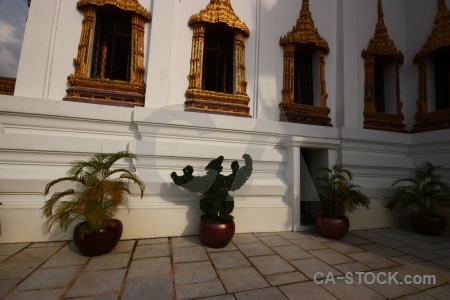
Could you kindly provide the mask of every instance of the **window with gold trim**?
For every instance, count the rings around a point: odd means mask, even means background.
[[[419,92],[417,104],[418,110],[415,117],[416,123],[413,128],[413,132],[418,132],[436,130],[450,128],[450,12],[447,8],[444,0],[438,0],[438,9],[433,28],[425,44],[420,51],[415,57],[413,61],[418,64],[419,72]]]
[[[248,104],[250,99],[246,94],[245,49],[244,40],[251,34],[245,23],[241,22],[232,9],[230,0],[211,0],[205,9],[190,17],[189,24],[193,29],[192,47],[190,65],[189,86],[186,92],[185,110],[190,111],[222,114],[246,117],[250,117]]]
[[[103,104],[129,106],[144,106],[145,101],[144,62],[144,24],[152,19],[149,12],[139,4],[137,0],[78,0],[77,8],[84,11],[84,16],[77,58],[74,59],[75,72],[67,77],[70,86],[67,90],[67,95],[64,100],[69,101],[99,103]]]
[[[378,0],[378,17],[374,37],[370,40],[367,49],[362,50],[362,56],[364,60],[364,128],[369,129],[398,132],[406,132],[406,126],[403,124],[404,116],[402,112],[402,102],[400,98],[400,89],[399,70],[404,58],[402,52],[398,51],[394,43],[390,38],[384,22],[384,14],[381,0]]]
[[[325,55],[329,53],[328,43],[319,35],[318,31],[315,27],[309,7],[309,0],[303,0],[299,18],[294,29],[279,39],[284,51],[284,61],[283,80],[282,101],[280,104],[280,120],[284,121],[325,126],[331,126],[331,120],[328,115],[330,111],[326,103],[328,95],[326,91],[325,70]]]

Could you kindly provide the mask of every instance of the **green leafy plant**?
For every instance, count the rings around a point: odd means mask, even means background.
[[[220,174],[223,169],[222,164],[224,157],[220,156],[212,161],[205,167],[206,175],[202,176],[193,176],[194,168],[189,165],[184,168],[182,176],[178,176],[176,172],[171,172],[171,177],[174,183],[192,192],[197,193],[204,194],[200,201],[200,207],[203,213],[201,220],[206,222],[215,223],[227,223],[233,221],[233,217],[231,214],[234,208],[234,199],[230,196],[228,192],[237,190],[241,188],[252,174],[253,167],[250,155],[244,153],[245,166],[239,167],[238,161],[233,161],[231,165],[232,173],[226,176]]]
[[[420,215],[425,217],[429,217],[435,214],[441,215],[445,215],[446,209],[450,207],[450,188],[448,184],[441,180],[442,174],[436,174],[436,170],[442,167],[440,166],[435,166],[426,160],[420,167],[416,167],[413,177],[400,179],[394,182],[392,186],[402,183],[407,183],[404,185],[397,186],[396,191],[392,199],[388,204],[387,207],[391,209],[398,205],[404,208],[408,206],[416,206]]]
[[[133,172],[125,168],[112,169],[113,165],[119,160],[125,158],[136,159],[135,155],[127,151],[123,151],[115,153],[100,153],[96,154],[88,160],[79,160],[71,162],[71,166],[67,173],[66,177],[56,179],[48,183],[45,188],[44,195],[48,194],[52,186],[58,183],[66,181],[72,182],[76,184],[76,189],[68,189],[62,192],[55,192],[50,199],[46,200],[42,209],[47,219],[46,224],[49,231],[57,222],[62,230],[66,231],[75,219],[84,219],[86,222],[80,231],[80,237],[83,239],[85,235],[93,235],[103,229],[108,225],[113,225],[112,221],[117,212],[118,205],[122,203],[125,193],[130,194],[128,187],[130,182],[137,184],[140,189],[142,199],[145,186],[142,180]]]
[[[338,219],[344,217],[346,211],[353,212],[362,207],[369,208],[370,200],[368,197],[359,190],[360,186],[353,183],[352,184],[353,176],[352,172],[344,168],[342,165],[337,164],[329,168],[320,168],[317,170],[326,172],[324,175],[318,178],[318,182],[316,186],[320,201],[318,213],[329,218],[333,218]]]

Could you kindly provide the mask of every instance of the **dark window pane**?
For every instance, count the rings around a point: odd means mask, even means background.
[[[93,51],[91,73],[91,77],[108,78],[106,79],[129,81],[130,77],[131,26],[131,17],[126,16],[122,16],[97,12],[96,21],[96,30]]]
[[[384,68],[382,64],[380,63],[375,63],[374,76],[374,100],[375,108],[377,112],[385,112],[385,101],[384,80]]]
[[[450,54],[444,55],[435,58],[435,82],[436,104],[436,111],[450,108]]]
[[[299,46],[297,46],[294,61],[294,102],[296,103],[308,105],[314,105],[313,79],[312,60],[312,55],[308,53],[302,53]]]
[[[233,58],[234,48],[234,36],[226,34],[207,28],[205,35],[204,48],[203,73],[203,79],[202,88],[205,90],[227,93],[232,94],[234,85],[233,84],[234,62]]]

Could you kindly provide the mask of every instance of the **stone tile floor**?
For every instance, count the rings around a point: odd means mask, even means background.
[[[341,240],[331,240],[321,237],[315,232],[284,232],[236,234],[231,243],[224,249],[214,249],[202,247],[197,236],[128,240],[122,240],[111,253],[98,257],[84,257],[78,254],[71,242],[0,244],[0,299],[94,299],[98,300],[119,299],[214,299],[219,300],[240,299],[398,299],[450,299],[450,233],[435,237],[418,234],[408,229],[390,228],[358,231],[352,231]]]

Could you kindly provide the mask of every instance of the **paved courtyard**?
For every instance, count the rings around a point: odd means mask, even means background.
[[[353,231],[341,240],[331,240],[320,237],[316,232],[285,232],[236,234],[231,243],[224,249],[213,249],[202,247],[197,236],[128,240],[121,240],[112,253],[98,257],[85,257],[78,254],[71,242],[0,244],[0,299],[93,299],[97,300],[120,299],[214,299],[220,300],[243,299],[388,299],[450,299],[450,233],[435,237],[418,234],[408,229],[390,228],[359,231]]]

